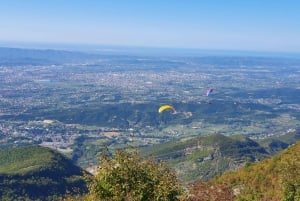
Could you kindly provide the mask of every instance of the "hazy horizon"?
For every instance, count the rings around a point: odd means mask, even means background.
[[[72,2],[55,0],[49,1],[40,1],[32,0],[28,1],[13,0],[0,3],[0,23],[2,28],[0,35],[0,44],[18,43],[21,47],[24,43],[47,44],[84,44],[88,46],[104,46],[160,48],[219,51],[229,51],[285,53],[300,54],[300,14],[298,10],[300,3],[292,0],[284,1],[262,1],[256,0],[249,2],[243,2],[235,0],[223,1],[216,0],[205,2],[192,0],[187,3],[182,1],[140,1],[134,0],[122,1],[118,0],[110,1],[89,1],[77,0]]]
[[[53,50],[76,51],[81,52],[101,54],[112,55],[125,55],[148,56],[201,56],[237,56],[264,57],[293,58],[300,59],[300,53],[295,52],[261,51],[257,51],[221,49],[208,49],[186,48],[155,47],[139,46],[126,46],[108,45],[86,44],[49,43],[23,42],[0,41],[0,48],[12,48],[31,49],[44,50],[46,49]]]

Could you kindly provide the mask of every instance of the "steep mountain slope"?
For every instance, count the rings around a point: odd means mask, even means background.
[[[45,200],[58,200],[60,196],[65,194],[67,190],[71,193],[75,191],[83,192],[86,190],[85,183],[82,177],[84,172],[77,166],[73,165],[72,161],[55,151],[48,148],[37,146],[31,146],[29,147],[16,148],[0,150],[0,200],[24,200],[24,198],[28,198],[32,200],[40,199]]]
[[[178,173],[180,179],[185,182],[191,182],[197,180],[206,180],[227,170],[239,168],[244,162],[252,162],[263,159],[269,155],[264,148],[254,141],[248,138],[241,136],[233,136],[229,137],[217,134],[208,136],[194,138],[185,140],[170,142],[141,149],[141,155],[146,156],[152,156],[161,160],[165,160],[169,166],[175,169]]]
[[[235,194],[237,200],[271,200],[275,201],[284,200],[294,201],[295,200],[300,200],[300,141],[271,158],[251,165],[247,165],[239,170],[226,173],[219,177],[214,179],[210,182],[212,186],[221,184],[229,186]]]

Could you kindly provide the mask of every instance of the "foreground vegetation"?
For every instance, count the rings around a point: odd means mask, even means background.
[[[152,158],[141,157],[135,150],[126,149],[116,151],[112,154],[107,150],[100,155],[100,164],[94,177],[88,174],[84,177],[81,169],[73,165],[71,161],[55,151],[47,148],[37,146],[0,150],[0,200],[99,200],[120,201],[157,200],[203,201],[207,200],[216,201],[228,201],[232,200],[245,201],[295,201],[300,200],[300,141],[271,158],[255,163],[248,162],[239,170],[227,172],[206,182],[198,181],[184,186],[178,179],[175,171],[167,167],[165,163],[158,162]]]
[[[235,190],[237,200],[268,200],[279,201],[283,200],[288,201],[300,200],[300,152],[300,142],[283,151],[279,154],[271,158],[256,164],[248,164],[239,171],[229,172],[211,181],[212,184],[225,184]]]
[[[165,167],[165,165],[161,163],[157,163],[152,159],[146,159],[140,158],[136,152],[124,151],[120,151],[115,152],[113,159],[107,155],[102,154],[100,158],[101,167],[100,166],[96,175],[89,184],[89,192],[85,199],[90,200],[114,200],[135,201],[142,200],[146,201],[159,200],[179,200],[179,196],[182,192],[182,188],[178,182],[175,172]]]
[[[241,170],[228,172],[205,183],[199,181],[189,185],[186,192],[182,192],[183,186],[182,187],[176,182],[175,175],[173,175],[159,164],[154,163],[152,160],[141,159],[134,153],[120,151],[115,154],[114,159],[106,156],[101,156],[104,162],[102,167],[98,169],[98,174],[92,181],[89,188],[88,200],[95,200],[95,198],[102,200],[172,200],[195,201],[204,201],[208,200],[221,201],[239,200],[240,201],[262,201],[266,200],[277,201],[295,201],[300,199],[300,171],[299,167],[300,163],[300,141],[274,157],[255,163],[247,163]]]

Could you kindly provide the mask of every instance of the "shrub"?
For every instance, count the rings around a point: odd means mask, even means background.
[[[179,200],[178,196],[182,193],[181,185],[179,185],[175,172],[167,168],[164,163],[158,163],[153,160],[155,159],[147,159],[139,157],[137,151],[119,150],[114,153],[113,157],[106,153],[103,153],[100,157],[100,166],[94,178],[92,178],[88,186],[89,194],[86,196],[87,200],[99,200],[122,201],[133,201],[138,200],[145,201],[162,200],[160,201],[175,200]]]

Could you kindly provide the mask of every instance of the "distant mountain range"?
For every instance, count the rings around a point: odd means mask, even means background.
[[[73,51],[55,50],[46,49],[40,50],[42,49],[28,49],[14,48],[10,48],[0,47],[0,65],[8,65],[12,66],[16,65],[51,65],[69,63],[79,62],[83,62],[87,60],[99,58],[101,56],[97,55]]]
[[[239,52],[194,50],[192,54],[188,53],[184,55],[184,50],[168,49],[160,50],[162,49],[136,48],[115,47],[111,49],[107,48],[103,48],[96,51],[92,51],[84,48],[74,50],[52,49],[44,49],[0,47],[0,65],[8,65],[12,66],[16,65],[55,65],[69,63],[80,63],[88,61],[93,61],[105,58],[117,58],[122,60],[122,62],[127,62],[128,57],[133,58],[150,58],[154,57],[158,58],[162,57],[162,60],[173,57],[180,58],[180,61],[184,61],[184,57],[188,57],[190,61],[206,65],[215,64],[213,65],[219,64],[225,66],[242,66],[262,65],[266,66],[293,65],[297,65],[300,63],[300,59],[299,55],[273,54],[258,54],[249,52],[245,52],[241,54]]]

